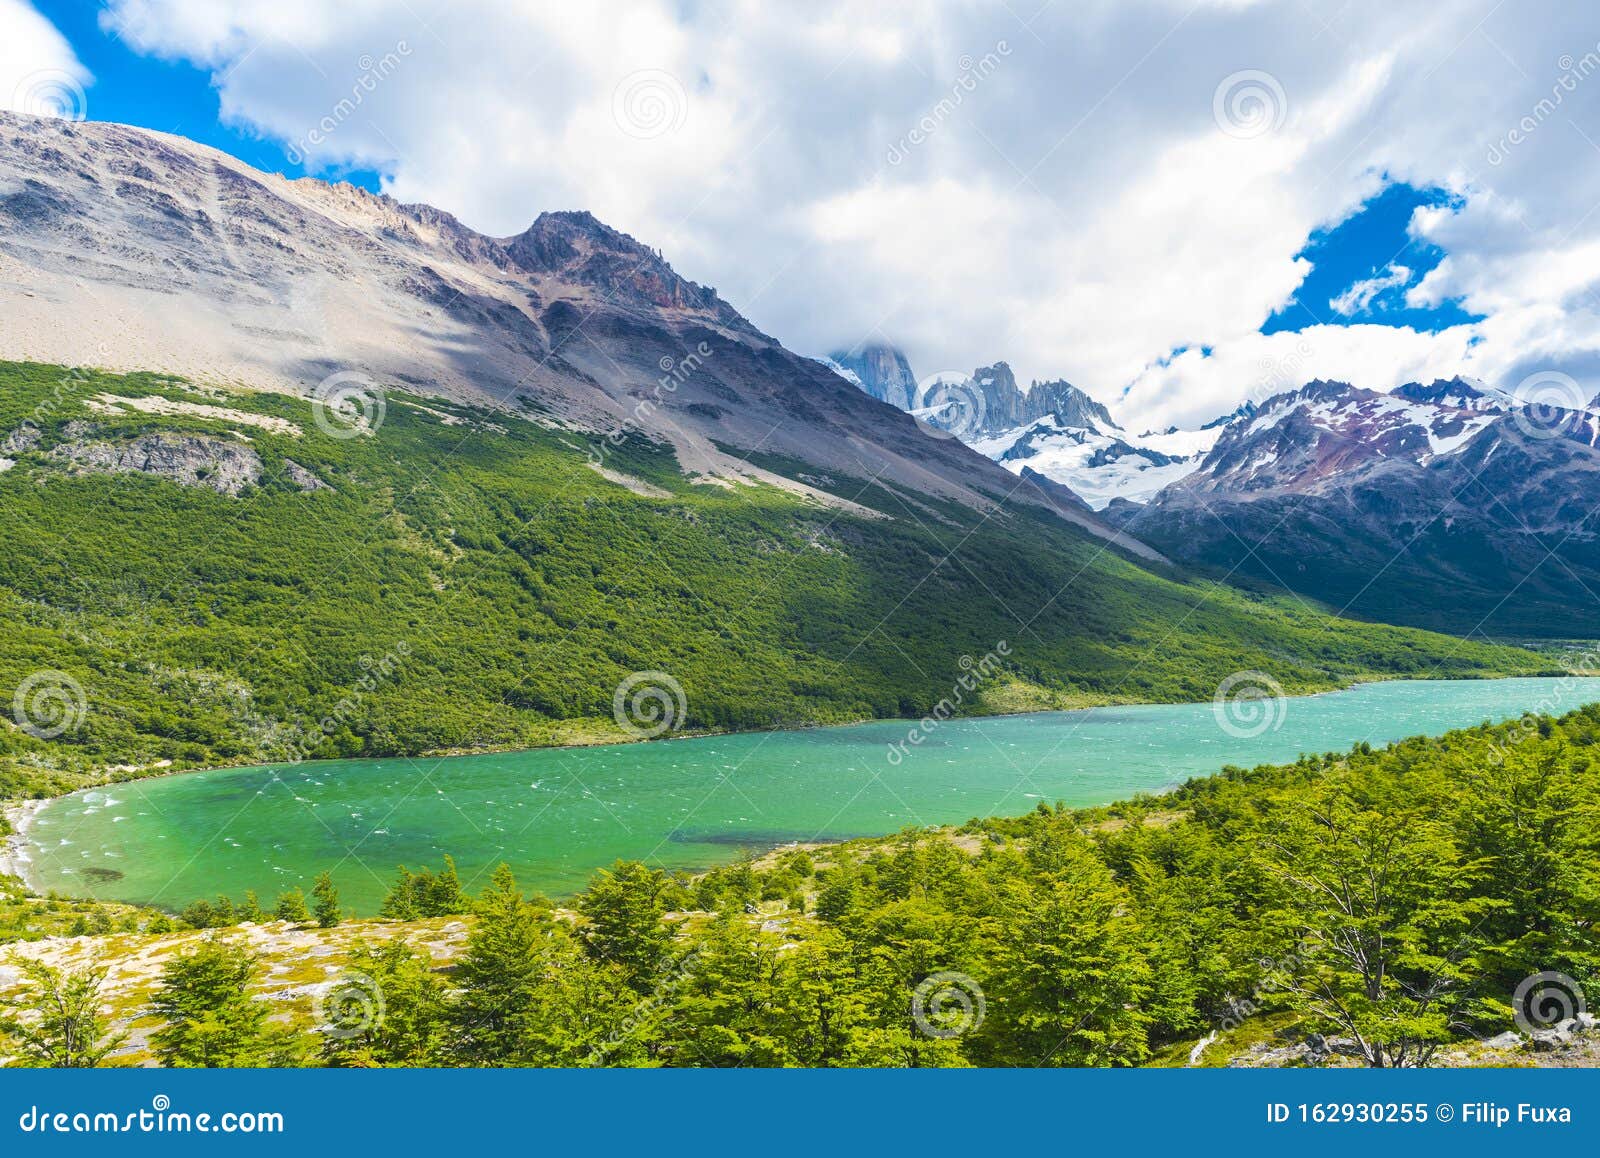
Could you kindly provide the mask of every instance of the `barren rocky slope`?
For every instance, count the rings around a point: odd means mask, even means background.
[[[308,393],[333,373],[359,374],[381,384],[518,409],[601,436],[623,427],[668,440],[685,469],[727,479],[777,477],[745,460],[752,450],[987,508],[1002,498],[1053,507],[1054,501],[951,440],[928,437],[906,414],[868,398],[812,359],[798,357],[755,329],[713,290],[682,278],[652,249],[581,212],[544,213],[520,236],[491,239],[442,211],[311,179],[287,180],[180,138],[119,125],[68,122],[0,112],[0,291],[6,303],[0,358],[124,370],[153,369],[202,380]],[[1154,554],[1069,504],[1061,516],[1146,557]],[[810,490],[793,476],[781,485]]]

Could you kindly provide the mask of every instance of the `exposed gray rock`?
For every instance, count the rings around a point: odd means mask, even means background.
[[[1520,1034],[1514,1031],[1507,1031],[1483,1042],[1484,1046],[1491,1049],[1502,1050],[1516,1048],[1520,1046],[1523,1040]]]
[[[41,430],[33,422],[27,422],[9,433],[0,445],[0,450],[9,453],[15,453],[30,450],[41,440]]]
[[[291,459],[284,458],[284,475],[303,492],[311,492],[322,490],[331,489],[329,485],[312,472]]]
[[[981,433],[995,433],[1025,426],[1047,416],[1054,416],[1064,427],[1096,426],[1103,431],[1116,425],[1106,408],[1075,386],[1063,380],[1044,382],[1034,381],[1026,393],[1019,388],[1009,365],[1002,361],[973,371],[973,380],[982,392],[984,399],[984,413]]]
[[[208,436],[160,433],[145,435],[126,443],[73,441],[58,446],[52,453],[78,471],[94,473],[147,473],[187,486],[202,486],[229,495],[238,495],[246,486],[258,483],[262,472],[261,457],[251,448]]]

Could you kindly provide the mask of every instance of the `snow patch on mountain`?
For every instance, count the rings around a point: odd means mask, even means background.
[[[1117,498],[1139,503],[1147,502],[1165,487],[1193,472],[1220,431],[1171,431],[1158,435],[1133,436],[1113,423],[1091,423],[1085,426],[1069,426],[1051,415],[1022,428],[971,442],[974,448],[1018,474],[1026,467],[1067,486],[1095,510],[1102,510]]]

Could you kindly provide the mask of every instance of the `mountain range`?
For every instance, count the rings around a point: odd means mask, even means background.
[[[1197,429],[1132,434],[1083,391],[1064,382],[1036,383],[1022,393],[1004,362],[924,386],[923,393],[965,399],[959,410],[911,407],[922,421],[953,430],[976,450],[1023,477],[1050,479],[1112,524],[1124,528],[1170,557],[1227,580],[1293,591],[1343,614],[1464,634],[1576,637],[1600,630],[1600,449],[1600,406],[1567,408],[1527,405],[1509,392],[1463,378],[1401,385],[1388,394],[1321,380],[1242,407]],[[826,358],[870,394],[880,386],[880,366],[911,378],[905,355],[883,347]]]
[[[1500,390],[1459,379],[1405,384],[1386,394],[1322,380],[1268,399],[1254,416],[1230,422],[1197,469],[1163,490],[1147,504],[1113,503],[1106,515],[1174,554],[1224,574],[1289,588],[1361,617],[1466,633],[1569,637],[1592,635],[1600,628],[1600,414],[1596,410],[1529,407]]]
[[[1166,486],[1194,471],[1230,416],[1193,431],[1177,428],[1134,435],[1117,423],[1106,407],[1066,380],[1036,381],[1021,390],[1009,365],[1004,360],[972,371],[935,374],[918,383],[903,352],[883,344],[873,344],[833,354],[820,360],[872,396],[908,410],[929,426],[955,434],[975,449],[1024,478],[1045,479],[1066,488],[1087,507],[1099,512],[1118,499],[1145,502]],[[1251,413],[1248,403],[1237,414]]]

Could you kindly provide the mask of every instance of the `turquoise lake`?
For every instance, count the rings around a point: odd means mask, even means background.
[[[1303,752],[1329,751],[1512,718],[1529,710],[1561,713],[1600,699],[1600,679],[1525,678],[1508,680],[1387,682],[1278,702],[1270,724],[1253,736],[1226,731],[1210,703],[1106,708],[945,722],[894,762],[890,746],[905,743],[911,724],[903,721],[610,746],[439,758],[359,760],[196,772],[79,793],[47,803],[29,827],[28,873],[39,888],[178,907],[197,897],[256,890],[264,902],[329,868],[350,910],[374,913],[398,864],[437,866],[448,852],[473,890],[501,860],[510,863],[524,887],[559,896],[579,890],[594,869],[621,857],[673,868],[700,868],[783,842],[835,839],[1028,811],[1040,802],[1091,805],[1167,788],[1224,766],[1290,761]]]

